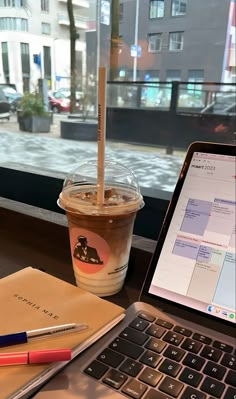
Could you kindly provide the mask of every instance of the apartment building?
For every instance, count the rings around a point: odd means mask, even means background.
[[[39,78],[43,78],[47,80],[49,89],[57,89],[61,87],[69,87],[70,81],[70,54],[69,23],[66,0],[0,0],[0,46],[1,51],[0,62],[0,83],[8,83],[15,84],[19,92],[31,91],[35,89]],[[91,29],[95,30],[94,23],[96,19],[96,0],[73,0],[75,23],[79,37],[76,42],[76,53],[78,80],[85,74],[86,64],[86,32]]]
[[[236,83],[236,59],[235,55],[236,41],[236,16],[235,0],[138,0],[134,1],[122,0],[119,4],[119,37],[118,66],[115,75],[126,80],[152,80],[169,81],[173,80]]]

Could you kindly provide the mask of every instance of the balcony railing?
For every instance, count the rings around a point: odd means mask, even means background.
[[[75,26],[80,29],[88,29],[88,19],[86,17],[78,16],[75,15],[74,17],[75,19]],[[63,14],[59,14],[58,17],[58,23],[62,25],[66,25],[69,26],[69,20],[68,16]]]

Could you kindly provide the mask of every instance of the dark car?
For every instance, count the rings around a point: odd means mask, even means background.
[[[10,117],[10,105],[2,89],[0,87],[0,119],[9,119]]]
[[[12,113],[16,113],[17,109],[18,109],[20,100],[22,97],[22,95],[21,94],[16,92],[14,93],[6,93],[5,91],[5,95],[10,105],[10,112]]]
[[[49,93],[48,98],[49,96],[49,101],[50,109],[55,113],[65,112],[69,112],[70,110],[70,98],[63,93],[58,91],[57,92],[53,92]],[[76,102],[76,110],[80,110],[80,105],[78,99]]]

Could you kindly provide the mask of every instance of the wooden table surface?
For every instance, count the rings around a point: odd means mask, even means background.
[[[70,253],[68,229],[66,223],[60,224],[37,217],[42,214],[42,211],[34,211],[35,215],[22,213],[14,209],[9,209],[0,206],[0,279],[25,267],[30,266],[37,268],[73,284],[75,284]],[[150,240],[146,240],[134,235],[128,271],[124,287],[119,293],[105,298],[126,308],[132,303],[138,300],[139,294],[155,244]]]

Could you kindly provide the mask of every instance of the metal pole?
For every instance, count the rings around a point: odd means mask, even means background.
[[[133,65],[133,81],[136,81],[137,79],[137,55],[138,49],[137,51],[138,41],[138,36],[139,18],[139,0],[136,0],[136,5],[135,22],[135,31],[134,42],[136,50],[136,54],[134,58]]]

